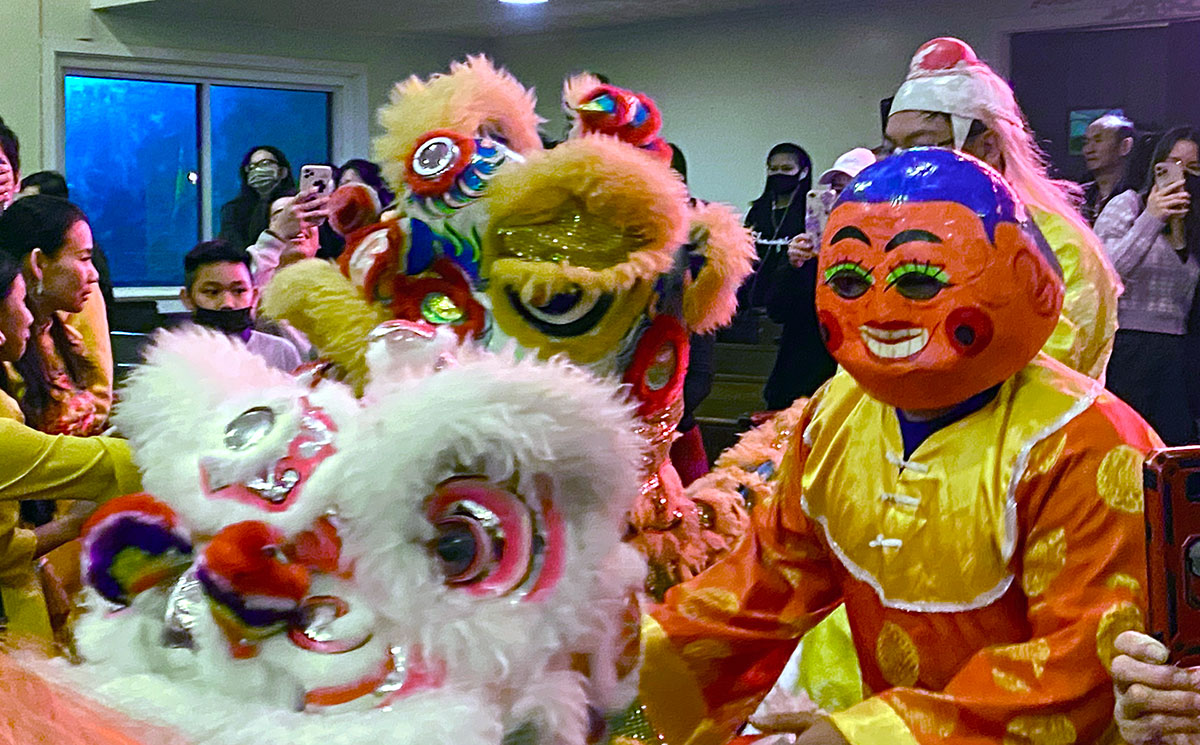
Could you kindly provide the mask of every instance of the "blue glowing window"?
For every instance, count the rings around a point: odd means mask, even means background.
[[[69,74],[64,76],[64,171],[73,199],[88,215],[96,240],[108,256],[115,286],[169,286],[183,283],[182,257],[194,244],[218,233],[220,207],[238,194],[241,182],[240,161],[248,147],[266,144],[281,148],[298,174],[301,164],[331,161],[331,94],[325,91],[284,89]]]

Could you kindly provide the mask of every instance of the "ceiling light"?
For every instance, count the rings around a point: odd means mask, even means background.
[[[502,4],[525,5],[542,4],[548,2],[548,0],[499,0]]]

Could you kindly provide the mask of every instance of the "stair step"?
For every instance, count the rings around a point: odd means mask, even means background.
[[[736,421],[746,414],[763,409],[765,405],[762,396],[763,384],[762,380],[730,381],[718,377],[714,382],[710,395],[700,404],[695,413],[699,417]]]
[[[706,454],[710,464],[725,450],[734,445],[744,430],[736,421],[726,419],[697,417],[697,423],[699,424]]]
[[[715,372],[754,376],[765,379],[772,369],[777,353],[777,348],[773,345],[754,344],[756,345],[718,342],[714,346],[714,357],[713,364]]]

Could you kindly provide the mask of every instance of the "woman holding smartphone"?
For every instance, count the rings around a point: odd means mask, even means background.
[[[1195,422],[1189,410],[1185,346],[1188,316],[1200,277],[1200,205],[1195,197],[1200,195],[1200,130],[1182,126],[1169,131],[1156,143],[1146,193],[1128,190],[1112,198],[1094,225],[1125,287],[1118,306],[1119,327],[1107,373],[1107,387],[1137,410],[1170,446],[1196,442]]]

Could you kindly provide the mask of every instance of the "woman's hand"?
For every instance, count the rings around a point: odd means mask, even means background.
[[[330,196],[311,189],[297,195],[271,213],[268,231],[281,240],[288,241],[296,239],[307,228],[315,228],[328,217],[327,204]]]
[[[1122,738],[1130,745],[1200,745],[1200,668],[1182,669],[1168,664],[1168,650],[1151,637],[1135,632],[1125,632],[1118,636],[1115,646],[1121,654],[1113,660],[1112,671],[1116,696],[1115,717]]]
[[[47,523],[33,529],[37,540],[35,550],[35,556],[41,556],[78,537],[87,518],[94,512],[98,505],[93,502],[80,500],[75,502],[62,515]]]
[[[18,187],[15,174],[7,160],[0,156],[0,211],[6,209],[14,200]]]
[[[818,250],[812,236],[807,233],[801,233],[792,238],[788,245],[787,254],[788,260],[791,265],[796,268],[800,268],[804,263],[816,257]]]
[[[1190,206],[1190,196],[1185,187],[1185,182],[1181,180],[1172,183],[1161,189],[1157,183],[1153,186],[1147,200],[1146,212],[1157,219],[1166,222],[1173,218],[1185,216]]]

